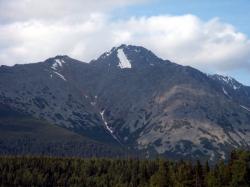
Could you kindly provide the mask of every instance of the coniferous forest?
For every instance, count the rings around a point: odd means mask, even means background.
[[[193,163],[186,161],[180,161],[176,162],[163,159],[148,160],[132,159],[99,159],[63,158],[41,157],[12,157],[4,156],[0,157],[0,180],[1,186],[75,186],[98,187],[174,187],[246,187],[250,186],[250,152],[242,151],[233,151],[228,162],[221,161],[216,164],[208,164],[208,162],[201,163],[200,161]]]

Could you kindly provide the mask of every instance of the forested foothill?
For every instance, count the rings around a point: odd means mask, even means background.
[[[120,159],[94,158],[90,159],[74,158],[37,157],[23,157],[4,156],[0,157],[0,180],[1,186],[75,186],[98,187],[227,187],[246,187],[250,186],[250,152],[237,150],[232,152],[230,158],[227,162],[221,161],[215,164],[210,164],[207,162],[202,163],[199,161],[193,163],[186,161],[171,161],[164,159],[144,160],[146,159]]]

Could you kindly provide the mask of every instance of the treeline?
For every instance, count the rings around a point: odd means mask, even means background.
[[[73,141],[68,140],[66,141],[51,141],[53,142],[45,141],[47,142],[37,139],[28,137],[20,138],[16,138],[16,137],[8,139],[4,139],[0,136],[0,154],[3,155],[28,155],[26,154],[33,155],[41,155],[57,157],[72,157],[72,156],[85,158],[96,157],[122,158],[124,158],[124,155],[133,155],[133,153],[127,152],[118,147],[114,146],[113,147],[108,145],[92,141],[84,140],[83,138],[82,142],[78,141],[79,140]]]
[[[235,151],[231,153],[231,158],[227,163],[221,162],[215,165],[211,166],[207,163],[201,164],[198,160],[195,164],[190,162],[184,161],[175,162],[162,159],[149,160],[131,159],[91,159],[69,158],[30,157],[0,157],[0,180],[1,186],[72,186],[95,187],[182,187],[250,187],[250,152],[242,151]]]

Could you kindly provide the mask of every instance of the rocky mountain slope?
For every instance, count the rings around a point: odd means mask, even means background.
[[[26,113],[14,110],[9,107],[5,105],[0,105],[0,153],[6,155],[35,155],[56,156],[79,157],[117,157],[121,158],[129,154],[128,152],[123,150],[119,147],[115,146],[110,146],[103,143],[94,141],[90,139],[68,130],[49,123],[43,120],[36,119]]]
[[[33,116],[38,119],[44,120],[95,141],[103,142],[110,145],[145,152],[147,157],[159,155],[175,158],[191,159],[202,158],[213,160],[227,157],[228,151],[235,148],[249,148],[250,142],[250,88],[241,84],[232,78],[219,75],[207,75],[191,67],[176,64],[158,57],[148,50],[142,47],[126,45],[122,45],[102,54],[98,59],[93,60],[89,63],[80,62],[67,56],[58,56],[39,63],[23,65],[16,65],[12,67],[0,66],[0,103]]]

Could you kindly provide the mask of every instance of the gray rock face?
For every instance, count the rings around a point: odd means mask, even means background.
[[[67,56],[58,56],[39,63],[9,67],[4,66],[0,67],[0,102],[32,115],[96,140],[127,147],[131,149],[145,151],[149,157],[160,154],[166,156],[176,158],[186,158],[190,159],[203,158],[214,160],[227,157],[227,153],[232,149],[241,147],[249,148],[250,142],[250,88],[241,84],[232,78],[218,75],[207,75],[193,68],[176,64],[162,59],[156,56],[150,51],[142,47],[122,45],[107,52],[89,63],[85,63],[72,59]]]

